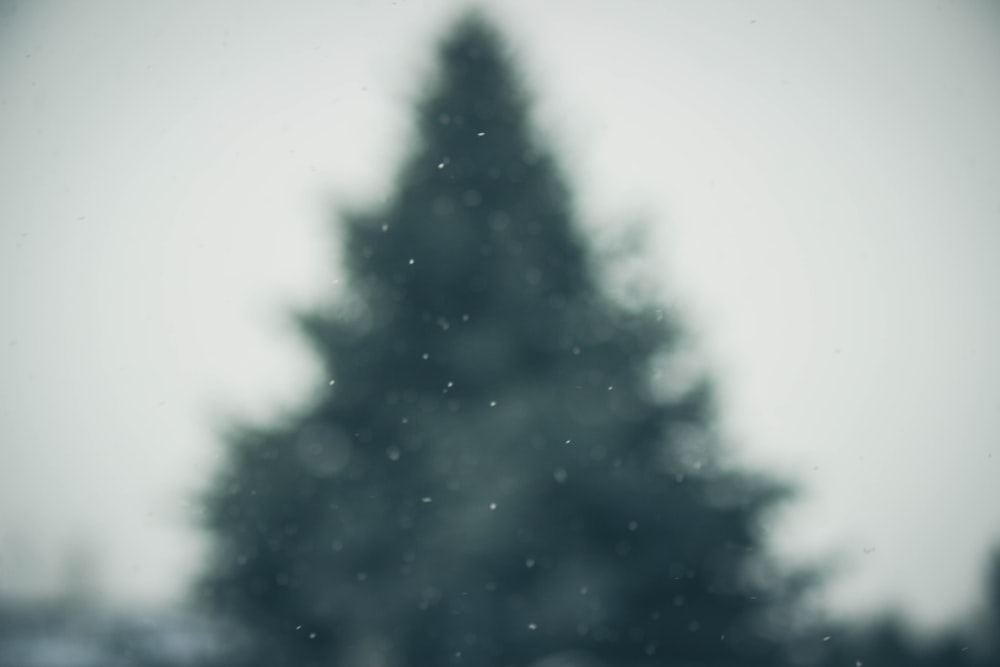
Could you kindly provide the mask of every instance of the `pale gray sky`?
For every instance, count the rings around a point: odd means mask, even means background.
[[[598,231],[647,222],[651,272],[683,306],[722,384],[727,432],[741,461],[797,478],[804,493],[773,528],[777,550],[796,560],[833,556],[844,564],[827,602],[839,612],[903,606],[923,625],[944,623],[974,607],[987,552],[1000,541],[1000,130],[1000,11],[994,3],[534,2],[483,2],[504,23],[539,96],[539,117],[567,164],[588,225]],[[387,188],[406,142],[409,106],[429,66],[432,44],[462,3],[360,0],[352,2],[0,3],[0,595],[53,594],[73,559],[89,560],[106,592],[123,603],[175,600],[198,559],[199,540],[188,503],[211,470],[215,428],[230,414],[266,414],[294,403],[317,377],[283,318],[288,309],[337,290],[329,216],[332,201],[369,201]]]

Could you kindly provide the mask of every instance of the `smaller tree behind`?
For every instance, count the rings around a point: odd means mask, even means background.
[[[805,667],[833,667],[843,665],[893,667],[997,667],[1000,663],[1000,552],[993,557],[986,584],[986,604],[972,623],[964,631],[953,629],[936,636],[920,636],[899,617],[884,618],[874,623],[842,624],[838,631],[826,630],[831,641],[817,643],[814,638],[807,639],[805,649],[797,663]]]

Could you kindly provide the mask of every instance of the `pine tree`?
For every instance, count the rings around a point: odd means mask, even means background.
[[[833,667],[841,665],[877,665],[881,667],[995,667],[1000,664],[1000,552],[992,556],[987,579],[985,583],[986,605],[978,614],[967,618],[963,625],[950,628],[936,635],[918,632],[897,615],[885,617],[860,625],[856,623],[842,627],[836,641],[824,642],[820,651],[810,650],[800,663],[805,667]]]
[[[485,19],[472,14],[458,23],[438,52],[439,75],[417,107],[417,137],[398,175],[394,196],[370,210],[344,214],[344,254],[352,297],[337,307],[301,315],[302,330],[331,379],[311,404],[277,424],[238,428],[227,439],[226,460],[207,498],[206,517],[216,547],[200,587],[207,602],[247,627],[256,644],[248,664],[287,666],[386,664],[391,666],[574,664],[776,665],[779,645],[767,637],[765,620],[794,586],[766,569],[759,529],[760,518],[785,493],[782,486],[720,466],[714,441],[711,391],[706,381],[672,393],[656,382],[656,364],[675,350],[682,333],[673,318],[655,309],[620,304],[603,285],[598,265],[577,224],[559,168],[531,128],[528,98],[502,40]]]

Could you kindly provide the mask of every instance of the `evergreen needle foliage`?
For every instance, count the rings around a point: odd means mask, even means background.
[[[235,429],[227,440],[226,458],[207,498],[207,522],[215,547],[199,587],[206,603],[246,627],[255,647],[241,662],[270,667],[476,665],[773,665],[780,661],[779,643],[768,635],[799,582],[776,576],[762,555],[761,516],[786,493],[778,484],[719,466],[708,382],[670,390],[656,380],[658,363],[678,351],[678,324],[655,309],[624,305],[609,294],[578,225],[559,168],[531,129],[528,99],[502,40],[485,19],[473,14],[459,21],[439,49],[439,74],[417,106],[417,135],[390,199],[370,210],[346,214],[344,254],[352,298],[338,307],[300,316],[302,329],[334,384],[322,387],[310,404],[276,424]]]

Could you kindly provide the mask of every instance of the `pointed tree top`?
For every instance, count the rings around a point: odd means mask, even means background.
[[[479,131],[484,131],[498,123],[511,125],[513,129],[521,129],[526,125],[525,112],[529,102],[510,57],[510,50],[504,39],[488,18],[481,11],[470,11],[461,17],[446,36],[438,50],[438,75],[421,105],[423,122]]]

